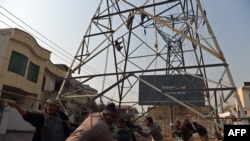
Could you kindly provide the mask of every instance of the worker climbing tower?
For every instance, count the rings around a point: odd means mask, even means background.
[[[227,104],[230,99],[236,99],[239,109],[239,116],[244,118],[245,116],[228,64],[206,16],[206,12],[203,8],[199,0],[194,1],[190,0],[102,0],[93,16],[76,53],[69,70],[65,77],[64,81],[74,79],[78,80],[82,84],[89,84],[98,90],[98,94],[93,99],[107,100],[119,103],[129,103],[133,106],[136,105],[173,105],[177,104],[189,109],[205,119],[211,119],[217,116],[219,107]],[[210,115],[205,115],[193,109],[191,105],[208,105],[213,107],[214,111]],[[62,87],[57,97],[65,97],[71,94],[71,91],[63,92]],[[140,88],[151,88],[146,91]],[[161,81],[160,85],[157,84]]]

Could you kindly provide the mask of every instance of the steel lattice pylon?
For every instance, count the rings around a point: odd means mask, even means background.
[[[138,83],[142,82],[156,90],[162,92],[159,88],[157,88],[141,79],[139,76],[144,75],[160,75],[164,74],[171,75],[178,75],[182,76],[189,75],[202,79],[205,85],[203,89],[197,88],[204,96],[206,100],[206,104],[214,107],[215,111],[213,114],[218,114],[217,108],[221,105],[226,104],[233,96],[236,100],[240,110],[240,115],[243,119],[246,117],[239,99],[236,88],[225,58],[206,17],[206,11],[204,11],[199,1],[181,0],[145,0],[144,2],[131,0],[102,0],[99,5],[93,17],[73,60],[68,73],[64,80],[75,79],[79,81],[83,84],[89,84],[98,90],[98,94],[94,99],[105,97],[120,104],[126,102],[138,104],[138,101],[128,101],[126,97],[136,97],[138,93]],[[162,93],[171,99],[196,113],[205,119],[210,115],[204,115],[193,109],[187,104],[170,96],[166,93]],[[64,83],[59,92],[58,96],[65,96],[63,90]],[[223,100],[217,102],[218,97]],[[78,72],[78,74],[73,74],[73,72]]]

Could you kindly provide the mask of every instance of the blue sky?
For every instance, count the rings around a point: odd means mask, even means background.
[[[98,5],[99,0],[56,0],[0,0],[0,28],[6,28],[9,26],[18,28],[17,23],[27,29],[29,28],[18,20],[20,20],[27,24],[48,39],[54,43],[47,45],[40,41],[38,41],[43,47],[53,52],[52,62],[57,63],[64,63],[69,64],[76,52],[80,44],[82,38]],[[250,81],[250,66],[248,58],[250,51],[249,43],[250,39],[250,30],[248,25],[250,25],[250,0],[202,0],[203,7],[207,12],[208,19],[211,25],[217,39],[229,65],[233,78],[237,87],[242,86],[244,81]],[[30,30],[31,34],[35,34],[38,36],[34,31]],[[11,22],[10,19],[12,19],[15,23]],[[54,46],[60,46],[60,49]]]
[[[248,62],[248,54],[250,50],[250,45],[248,41],[250,40],[250,29],[247,27],[250,23],[250,16],[247,15],[250,13],[250,1],[246,0],[203,0],[209,21],[212,27],[216,37],[226,58],[228,63],[236,85],[237,87],[242,86],[244,81],[250,81],[250,75],[247,70],[250,68],[250,64]]]

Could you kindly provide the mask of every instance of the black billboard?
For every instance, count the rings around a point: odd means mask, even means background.
[[[155,105],[159,103],[162,105],[171,106],[176,105],[180,105],[175,101],[174,101],[165,95],[170,95],[182,102],[193,105],[198,106],[205,106],[205,102],[204,91],[201,89],[204,89],[204,82],[203,80],[193,76],[189,75],[141,75],[140,78],[149,83],[155,87],[160,90],[160,92],[156,90],[150,86],[141,81],[139,83],[139,105]]]

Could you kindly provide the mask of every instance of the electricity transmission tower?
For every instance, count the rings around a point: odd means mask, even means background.
[[[138,97],[139,89],[139,82],[161,93],[175,102],[191,110],[204,118],[206,118],[212,115],[204,115],[194,109],[187,103],[175,98],[167,93],[175,91],[183,91],[179,89],[168,89],[163,92],[161,88],[157,87],[141,78],[141,76],[152,75],[177,75],[188,82],[192,83],[187,76],[201,80],[203,87],[194,87],[191,89],[184,89],[184,91],[198,91],[204,97],[206,104],[214,107],[214,112],[211,114],[218,114],[218,109],[229,101],[232,97],[236,99],[239,107],[239,117],[246,117],[240,102],[234,82],[226,60],[207,18],[206,13],[199,0],[146,0],[142,1],[130,0],[101,0],[99,5],[84,35],[81,43],[75,55],[75,57],[65,78],[65,80],[75,79],[81,82],[81,84],[89,84],[98,90],[98,94],[93,100],[100,99],[100,101],[107,99],[119,103],[129,103],[133,106],[139,103]],[[58,96],[67,96],[63,93],[59,92]]]

